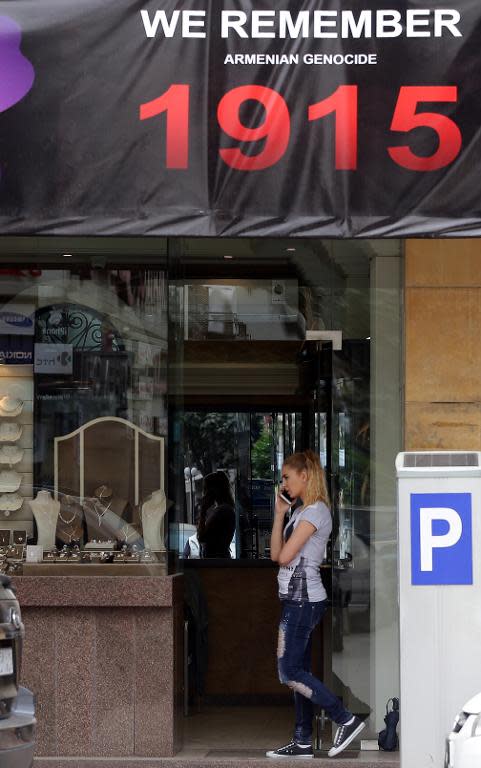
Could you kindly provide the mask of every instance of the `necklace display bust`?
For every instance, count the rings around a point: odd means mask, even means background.
[[[45,550],[52,550],[55,546],[55,540],[56,530],[60,506],[60,502],[53,499],[49,491],[42,490],[37,493],[37,497],[29,502],[31,508],[37,525],[38,535],[37,543],[42,546]]]
[[[164,532],[164,524],[166,509],[166,499],[165,492],[161,489],[153,492],[150,497],[146,500],[142,506],[142,523],[144,543],[145,547],[154,551],[161,551],[165,549]]]

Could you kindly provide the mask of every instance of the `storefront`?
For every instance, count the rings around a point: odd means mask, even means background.
[[[94,1],[83,6],[9,3],[0,19],[0,39],[10,43],[11,87],[5,88],[0,135],[0,568],[14,575],[28,630],[23,679],[38,694],[39,757],[44,758],[158,758],[181,754],[213,757],[256,756],[290,735],[290,696],[277,681],[275,658],[278,612],[275,573],[268,548],[274,497],[284,457],[298,449],[315,449],[327,470],[335,531],[322,568],[331,608],[315,641],[315,667],[351,710],[366,718],[371,738],[382,726],[386,701],[399,693],[396,520],[394,458],[401,449],[478,448],[479,431],[477,238],[481,231],[473,173],[479,154],[476,99],[465,86],[477,70],[471,47],[477,14],[474,9],[331,10],[242,10],[232,7],[158,9],[126,0],[123,9]],[[200,557],[195,533],[204,478],[220,469],[229,477],[236,517],[229,557]],[[321,737],[328,742],[332,726],[320,720]]]
[[[316,642],[316,667],[350,706],[364,716],[397,691],[396,542],[394,483],[389,462],[401,445],[401,310],[403,262],[401,241],[349,241],[269,239],[72,239],[6,240],[1,275],[5,362],[0,369],[8,437],[3,478],[16,484],[2,494],[2,535],[9,546],[4,565],[17,579],[28,628],[24,678],[39,695],[39,755],[161,755],[180,749],[183,724],[186,749],[200,740],[212,750],[224,747],[234,725],[234,747],[259,718],[270,722],[256,747],[280,737],[280,724],[289,729],[290,697],[278,683],[274,663],[278,614],[275,569],[268,554],[274,495],[284,455],[311,445],[318,451],[329,475],[337,531],[322,571],[332,597],[332,612]],[[235,500],[236,530],[229,559],[199,558],[185,547],[196,531],[196,511],[205,476],[219,468],[228,474]],[[76,715],[67,732],[58,708],[62,700]],[[27,556],[40,562],[21,562],[24,542],[43,544],[41,555],[29,547]],[[110,696],[119,669],[127,666],[115,700]],[[16,348],[34,356],[29,360],[8,358]],[[142,645],[151,685],[136,655]],[[72,687],[64,679],[66,662],[73,678],[83,683]],[[112,716],[124,718],[122,731],[109,728]],[[374,625],[374,615],[384,631],[383,643]],[[152,725],[151,740],[138,723]],[[382,665],[382,685],[373,674]],[[84,669],[84,658],[92,658],[92,669]],[[218,717],[225,722],[215,736]],[[160,717],[164,729],[152,727]]]

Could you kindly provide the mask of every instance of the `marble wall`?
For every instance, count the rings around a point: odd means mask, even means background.
[[[35,692],[37,699],[37,757],[170,757],[181,747],[182,737],[181,687],[183,598],[182,577],[52,577],[19,577],[15,581],[26,630],[21,682]]]
[[[405,450],[480,450],[481,442],[481,242],[477,239],[423,240],[406,240],[405,288]]]

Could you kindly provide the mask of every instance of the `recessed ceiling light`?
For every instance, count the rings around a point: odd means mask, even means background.
[[[286,251],[289,252],[295,252],[296,250],[296,248],[292,247],[286,248]]]
[[[73,255],[68,253],[62,255],[64,256],[62,257],[67,258],[72,258]]]
[[[232,260],[233,258],[233,256],[231,255],[224,255],[224,257],[223,258],[227,260]]]

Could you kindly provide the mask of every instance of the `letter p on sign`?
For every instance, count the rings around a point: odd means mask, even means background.
[[[411,557],[412,585],[473,584],[472,521],[472,498],[470,493],[448,493],[446,494],[411,494]]]

